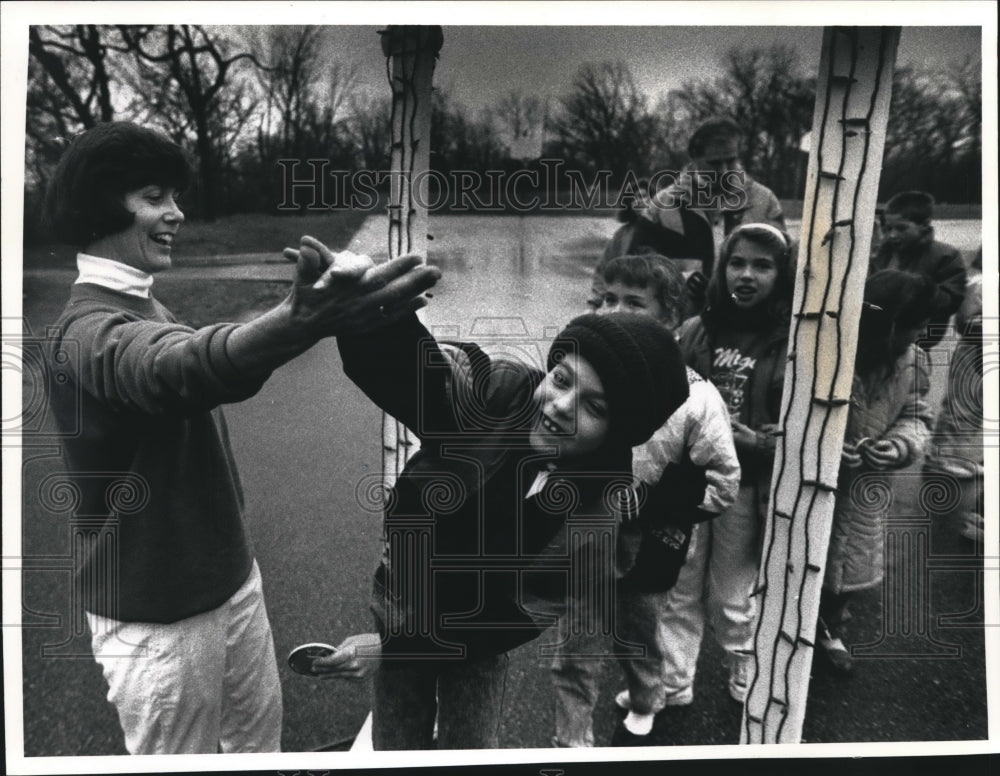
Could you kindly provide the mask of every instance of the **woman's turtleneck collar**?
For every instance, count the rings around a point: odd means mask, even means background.
[[[130,295],[146,299],[150,298],[153,275],[123,263],[87,254],[82,252],[77,254],[77,264],[79,275],[75,283],[86,283],[100,286]]]

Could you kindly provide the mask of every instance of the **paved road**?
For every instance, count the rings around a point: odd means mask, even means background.
[[[336,640],[369,627],[366,605],[368,582],[379,552],[379,518],[357,495],[358,485],[379,470],[378,412],[341,376],[335,344],[324,343],[280,370],[257,396],[227,410],[280,657],[303,640]],[[970,739],[986,735],[980,578],[961,567],[969,552],[935,530],[931,535],[930,553],[939,560],[926,600],[916,603],[929,617],[927,632],[913,632],[902,646],[861,660],[857,676],[844,684],[818,674],[810,698],[805,731],[806,741],[889,741]],[[575,257],[595,253],[613,226],[604,219],[436,218],[432,258],[446,270],[426,319],[439,332],[488,342],[500,334],[524,353],[545,352],[544,338],[582,308],[589,273]],[[65,657],[42,656],[42,646],[56,644],[72,634],[67,608],[68,576],[36,558],[65,552],[65,517],[36,505],[24,512],[25,555],[34,558],[24,575],[27,628],[24,632],[25,735],[29,754],[99,754],[124,752],[112,709],[103,699],[103,682],[82,638],[54,650]],[[322,747],[355,734],[369,707],[368,687],[300,678],[281,665],[286,707],[284,748],[301,751]],[[726,696],[720,651],[705,640],[694,706],[660,714],[650,742],[659,745],[737,743],[741,709]],[[546,747],[552,730],[548,676],[536,643],[514,652],[502,741],[504,747]],[[860,608],[852,625],[854,642],[878,644],[885,629],[881,591],[874,591]],[[607,743],[620,717],[610,700],[621,684],[618,669],[609,665],[596,721],[598,742]],[[25,489],[34,489],[58,464],[54,447],[26,449]],[[379,246],[385,232],[374,220],[360,231],[351,247]],[[913,513],[915,479],[901,487],[894,515]],[[948,352],[935,352],[935,398],[940,396]],[[225,273],[259,272],[259,264],[253,270],[226,268]]]

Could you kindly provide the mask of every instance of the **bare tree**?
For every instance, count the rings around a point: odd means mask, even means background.
[[[95,25],[69,25],[65,26],[33,26],[29,28],[29,55],[39,64],[49,83],[61,95],[68,113],[62,115],[89,129],[101,121],[110,121],[114,116],[111,95],[111,76],[109,70],[108,55],[111,50],[123,50],[120,43],[116,46],[108,39],[113,32]]]
[[[676,99],[687,113],[688,134],[702,121],[710,117],[728,117],[743,129],[743,160],[748,169],[781,194],[798,196],[802,193],[795,190],[798,149],[802,137],[811,125],[815,91],[814,81],[802,75],[797,53],[788,46],[775,45],[765,48],[734,48],[726,52],[723,61],[724,73],[716,78],[687,81],[678,92]]]
[[[537,96],[527,95],[517,90],[511,90],[492,107],[487,110],[487,116],[492,126],[499,128],[500,139],[506,143],[510,152],[516,157],[519,148],[534,145],[540,147],[544,139],[545,126],[547,115],[547,104]],[[537,151],[531,155],[537,155]]]
[[[123,48],[114,29],[92,25],[58,25],[29,27],[29,50],[25,137],[26,166],[25,171],[25,225],[29,232],[34,228],[42,192],[69,139],[76,133],[116,117],[112,98],[116,73]]]
[[[271,158],[275,153],[298,158],[301,154],[301,143],[306,115],[315,100],[316,83],[320,74],[318,58],[319,27],[311,26],[266,27],[263,45],[269,68],[257,70],[257,74],[264,102],[258,130],[258,144],[262,157]]]
[[[362,169],[371,170],[388,169],[389,159],[390,129],[389,123],[391,107],[388,97],[366,99],[360,95],[352,95],[349,102],[350,117],[347,122],[352,145],[357,152],[357,162]]]
[[[655,123],[647,108],[646,98],[638,88],[628,67],[622,62],[585,63],[575,75],[570,91],[562,100],[562,111],[554,123],[565,156],[581,167],[599,170],[610,170],[613,176],[619,177],[629,170],[645,169],[652,144],[657,140],[652,135]]]
[[[884,197],[904,189],[922,189],[930,192],[941,201],[979,201],[981,193],[981,93],[980,62],[971,56],[943,70],[909,67],[897,68],[895,75],[881,189]]]
[[[241,63],[250,63],[259,68],[263,66],[251,51],[229,52],[230,43],[220,35],[197,25],[118,27],[123,39],[143,67],[143,76],[149,86],[148,96],[157,116],[173,123],[174,133],[182,129],[193,133],[199,166],[198,197],[199,212],[208,220],[214,219],[218,211],[218,178],[221,167],[218,150],[232,142],[232,123],[226,121],[226,113],[233,108],[234,72]],[[242,127],[246,120],[235,122]]]
[[[452,97],[446,89],[436,87],[432,96],[431,143],[431,168],[438,170],[483,170],[494,169],[505,156],[503,144],[487,115],[473,113]]]

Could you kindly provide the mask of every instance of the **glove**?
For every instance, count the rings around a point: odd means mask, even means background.
[[[676,582],[686,557],[691,538],[692,531],[690,527],[685,528],[670,526],[655,529],[644,525],[640,545],[633,565],[619,582],[620,589],[635,592],[649,593],[664,592],[672,588]]]
[[[660,479],[655,485],[645,487],[645,496],[639,517],[641,521],[655,527],[674,526],[686,527],[705,518],[699,515],[707,484],[704,467],[693,464],[686,452],[682,462],[670,464],[666,466]]]

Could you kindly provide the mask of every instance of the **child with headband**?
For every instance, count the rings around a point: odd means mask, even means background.
[[[722,244],[720,258],[709,284],[706,311],[686,322],[678,336],[687,364],[714,383],[727,404],[742,476],[736,502],[717,519],[700,524],[698,540],[707,550],[688,559],[681,578],[669,594],[662,622],[665,631],[664,676],[668,706],[692,703],[694,675],[706,617],[713,628],[715,637],[729,657],[729,694],[738,702],[745,701],[753,646],[755,603],[750,594],[757,576],[762,528],[769,492],[786,359],[793,277],[792,246],[786,233],[769,224],[755,223],[737,227]]]

